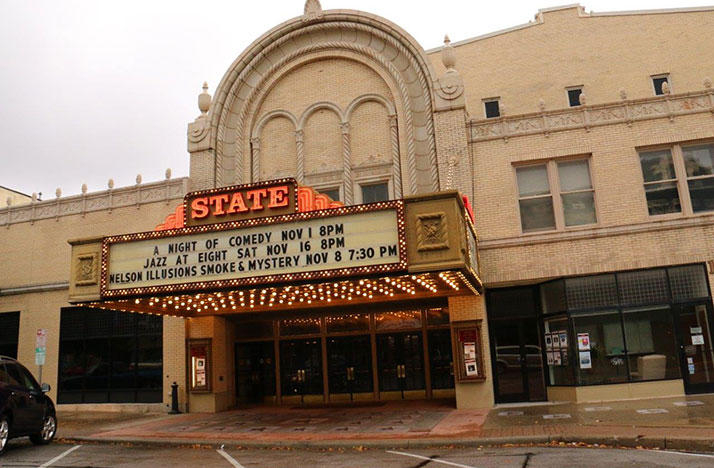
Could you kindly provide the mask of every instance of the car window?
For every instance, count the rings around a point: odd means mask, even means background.
[[[10,382],[10,377],[7,372],[5,368],[5,364],[1,363],[0,364],[0,383],[7,384],[11,383]]]
[[[22,386],[30,390],[38,391],[39,387],[34,378],[27,370],[22,367],[17,366],[21,378]]]
[[[8,362],[5,367],[7,374],[8,379],[8,384],[14,386],[20,387],[24,387],[23,378],[18,367],[14,364]]]

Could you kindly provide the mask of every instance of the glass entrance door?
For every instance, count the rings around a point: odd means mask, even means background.
[[[497,402],[501,403],[527,401],[542,401],[546,399],[542,358],[537,321],[533,318],[524,318],[515,320],[498,320],[491,323],[495,359],[493,361],[495,388]]]
[[[275,376],[274,345],[272,341],[266,342],[238,343],[235,347],[236,379],[236,390],[238,403],[260,403],[275,395]]]
[[[371,343],[369,335],[361,335],[357,336],[327,337],[328,386],[331,399],[340,399],[349,395],[350,400],[354,400],[354,394],[367,393],[372,397],[373,385]]]
[[[707,393],[714,392],[714,352],[712,342],[712,307],[710,303],[702,303],[698,304],[688,304],[679,306],[677,319],[682,365],[682,372],[684,376],[685,390],[686,394],[699,393]]]
[[[323,395],[322,353],[321,338],[310,338],[308,339],[285,340],[280,342],[280,361],[281,389],[282,397],[298,396],[302,398],[306,395]]]
[[[404,332],[406,333],[377,334],[377,349],[379,373],[379,388],[381,392],[399,391],[404,399],[404,391],[425,390],[425,385],[422,336],[421,332]]]

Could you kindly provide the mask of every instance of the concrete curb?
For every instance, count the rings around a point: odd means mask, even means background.
[[[423,448],[445,446],[484,447],[488,446],[574,444],[582,443],[592,445],[596,444],[613,447],[659,449],[700,452],[714,452],[714,440],[707,438],[609,436],[572,436],[558,435],[470,438],[446,438],[335,440],[326,439],[313,441],[289,441],[285,440],[267,441],[220,439],[203,440],[126,437],[103,438],[95,437],[66,437],[56,439],[61,443],[130,444],[148,446],[154,445],[174,447],[183,446],[200,446],[217,448],[221,446],[260,449],[284,448],[289,449],[348,449],[355,448],[376,449]]]

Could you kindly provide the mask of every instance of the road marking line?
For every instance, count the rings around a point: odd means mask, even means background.
[[[218,453],[227,460],[230,464],[236,468],[246,468],[242,465],[221,448],[217,450]]]
[[[637,413],[642,414],[660,414],[669,413],[669,411],[665,409],[661,408],[655,408],[651,409],[642,409],[636,410]]]
[[[665,453],[681,455],[686,455],[698,457],[714,458],[714,455],[706,454],[702,454],[683,452],[672,451],[662,450],[649,450],[653,452]]]
[[[53,464],[81,447],[81,445],[76,445],[59,455],[45,463],[39,466],[38,468],[45,468],[50,466]]]
[[[387,453],[405,456],[425,460],[429,460],[430,462],[443,464],[463,468],[477,468],[472,466],[446,461],[428,457],[403,452],[393,451],[388,450]]]

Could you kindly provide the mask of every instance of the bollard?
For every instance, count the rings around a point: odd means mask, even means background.
[[[172,385],[171,386],[171,409],[168,414],[180,414],[181,412],[179,411],[178,402],[178,384],[174,381]]]

